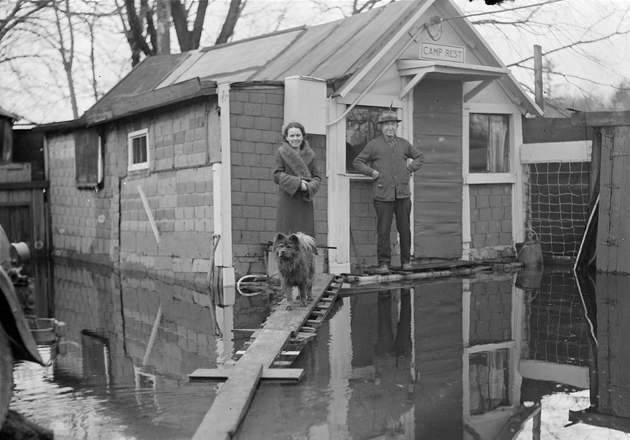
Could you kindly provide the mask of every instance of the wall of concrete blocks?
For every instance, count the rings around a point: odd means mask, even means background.
[[[376,253],[377,239],[376,216],[373,204],[372,181],[352,181],[350,185],[350,218],[351,231],[356,245],[356,249],[351,245],[350,259],[352,268],[359,261],[363,268],[377,266],[378,262]],[[394,218],[390,235],[390,240],[392,252],[392,266],[400,266],[400,246],[395,217]]]
[[[247,274],[258,273],[262,274],[267,273],[269,243],[274,239],[276,228],[276,216],[278,193],[278,187],[273,180],[273,173],[275,166],[275,154],[282,142],[282,132],[284,120],[284,86],[253,86],[231,89],[230,94],[231,132],[233,263],[237,277]],[[314,200],[317,244],[326,244],[327,224],[327,191],[325,179]],[[326,168],[325,157],[325,138],[321,136],[306,136],[316,156],[323,175]],[[323,270],[321,262],[319,270]]]
[[[472,241],[470,255],[472,260],[500,258],[508,250],[513,249],[512,236],[512,190],[511,185],[495,184],[497,185],[470,185],[470,216]]]
[[[103,188],[99,190],[77,188],[76,179],[75,148],[74,135],[70,133],[50,133],[47,137],[48,163],[50,187],[49,194],[53,255],[106,264],[111,264],[118,260],[118,247],[119,237],[117,228],[119,207],[113,200],[117,200],[119,191],[118,179],[108,171],[117,161],[116,153],[106,148],[104,167],[106,171]]]
[[[51,189],[51,209],[54,251],[56,255],[108,264],[120,264],[120,268],[154,273],[160,276],[173,277],[204,286],[213,242],[213,179],[211,159],[219,149],[219,123],[215,97],[206,102],[201,102],[99,127],[104,140],[104,183],[101,190],[78,189],[76,185],[74,136],[70,134],[49,136],[48,143]],[[127,134],[147,128],[149,141],[149,169],[128,172],[127,157]],[[159,233],[159,243],[155,236],[140,194],[140,188],[145,195]]]
[[[201,287],[205,285],[213,244],[213,175],[210,157],[220,148],[218,141],[219,122],[215,104],[211,101],[198,103],[118,124],[111,134],[111,143],[115,143],[113,150],[124,151],[125,163],[119,165],[120,183],[120,268],[152,272],[159,276],[172,277]],[[128,172],[126,168],[127,133],[147,128],[150,146],[149,169]],[[141,191],[145,195],[159,234],[159,243],[156,238],[141,196]]]
[[[471,284],[470,307],[470,345],[502,342],[512,340],[512,279],[498,281],[478,282]]]

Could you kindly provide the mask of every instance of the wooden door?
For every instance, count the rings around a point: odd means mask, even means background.
[[[414,90],[414,111],[413,115],[414,135],[413,144],[419,147],[425,158],[424,166],[414,174],[414,258],[460,258],[462,254],[462,190],[463,186],[462,167],[463,154],[462,149],[462,81],[424,79]]]

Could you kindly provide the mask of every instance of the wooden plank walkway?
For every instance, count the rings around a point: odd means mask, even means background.
[[[335,276],[328,274],[317,274],[313,288],[313,301],[305,307],[294,306],[293,310],[286,310],[286,298],[282,300],[260,329],[254,332],[242,351],[237,353],[233,358],[237,361],[231,369],[198,369],[189,376],[190,380],[214,379],[228,377],[194,435],[192,440],[227,440],[232,438],[245,415],[260,380],[269,379],[299,380],[303,374],[302,369],[272,368],[289,366],[297,356],[303,347],[315,334],[317,328],[325,318],[329,309],[338,295],[341,286],[341,282],[335,282]]]

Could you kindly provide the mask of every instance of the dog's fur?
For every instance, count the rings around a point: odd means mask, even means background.
[[[291,310],[293,305],[292,287],[297,286],[299,290],[300,306],[306,306],[306,301],[312,301],[312,288],[316,271],[315,264],[315,257],[317,250],[314,239],[310,236],[299,232],[287,236],[281,233],[276,235],[273,245],[273,250],[281,281],[281,291],[286,296],[287,302],[287,310]]]

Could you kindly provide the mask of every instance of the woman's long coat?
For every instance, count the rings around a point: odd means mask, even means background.
[[[321,174],[314,154],[307,141],[304,141],[299,151],[299,156],[303,161],[298,161],[296,156],[290,154],[290,146],[286,143],[276,151],[275,159],[274,182],[279,185],[276,225],[276,231],[286,234],[301,232],[315,238],[315,230],[313,198],[321,183]],[[304,192],[300,190],[301,180],[307,180],[307,190]]]

